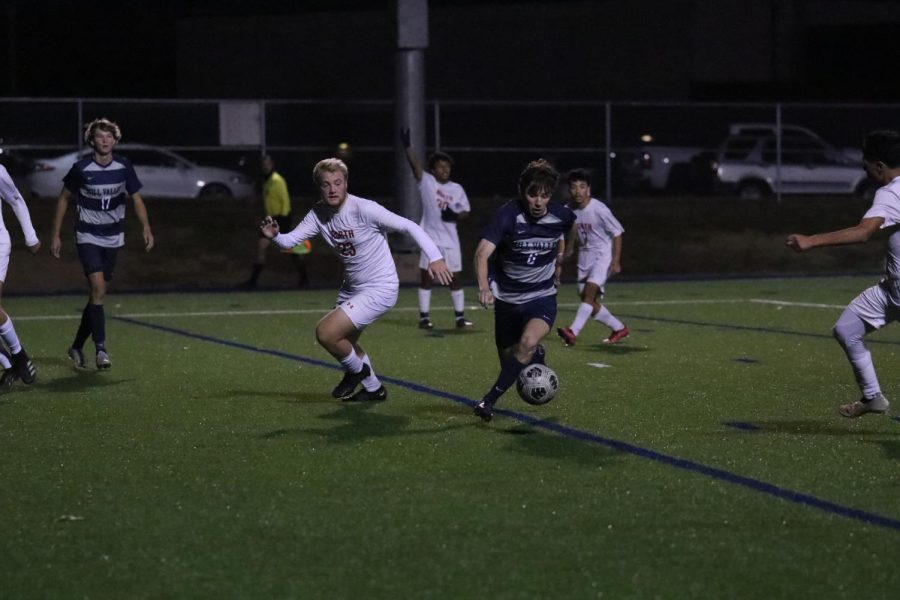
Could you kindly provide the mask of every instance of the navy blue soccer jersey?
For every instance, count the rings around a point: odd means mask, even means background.
[[[63,180],[64,185],[75,197],[77,202],[76,243],[81,244],[89,243],[103,247],[114,248],[124,245],[124,222],[126,201],[129,195],[138,192],[142,186],[131,163],[125,158],[114,154],[110,163],[104,166],[96,162],[91,154],[75,163]]]
[[[576,219],[574,212],[564,205],[552,202],[548,204],[546,214],[537,220],[523,210],[518,200],[511,200],[502,206],[482,232],[481,238],[493,243],[497,248],[491,258],[490,277],[495,297],[505,302],[520,304],[537,298],[556,294],[554,280],[558,242],[572,227]]]

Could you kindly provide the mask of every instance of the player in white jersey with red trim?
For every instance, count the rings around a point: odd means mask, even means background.
[[[387,391],[376,376],[369,358],[358,342],[363,329],[389,310],[396,303],[399,290],[399,279],[386,236],[387,230],[409,234],[429,258],[428,273],[445,286],[452,282],[452,276],[437,246],[417,224],[390,211],[373,201],[351,195],[347,191],[348,169],[341,159],[331,158],[320,161],[313,170],[313,178],[319,189],[320,200],[291,232],[280,234],[277,222],[268,216],[261,226],[261,233],[283,248],[290,248],[318,234],[335,250],[345,267],[344,279],[334,308],[319,321],[316,330],[317,341],[344,367],[345,375],[332,392],[332,397],[355,401],[378,401],[387,399]],[[364,389],[352,394],[361,382]]]
[[[582,329],[590,318],[609,327],[611,332],[602,342],[609,344],[616,343],[629,335],[629,329],[603,305],[597,300],[603,298],[607,279],[621,271],[620,261],[624,228],[605,204],[591,196],[590,175],[586,170],[577,169],[570,172],[567,179],[571,198],[570,206],[577,216],[576,229],[578,248],[578,288],[581,300],[574,319],[570,327],[557,328],[557,332],[567,346],[573,346]],[[572,255],[571,245],[567,251],[567,256]]]
[[[871,180],[882,186],[876,191],[872,205],[855,227],[813,235],[790,234],[786,241],[787,246],[799,252],[818,247],[863,243],[881,229],[889,229],[884,277],[879,283],[863,291],[843,311],[833,328],[833,334],[841,345],[850,363],[862,395],[859,400],[839,406],[839,412],[843,417],[854,418],[870,412],[880,414],[888,411],[890,404],[881,391],[871,354],[865,344],[864,336],[883,327],[888,323],[900,319],[900,133],[893,131],[875,131],[866,135],[863,144],[863,167]]]
[[[0,349],[0,365],[4,370],[0,380],[0,393],[7,391],[18,377],[28,385],[34,381],[36,374],[36,369],[21,344],[12,321],[4,309],[0,307],[0,337],[3,343]],[[6,168],[0,165],[0,198],[11,207],[24,233],[26,245],[33,255],[39,250],[41,245],[31,221],[30,214],[25,201],[12,180]],[[6,279],[11,251],[11,239],[0,212],[0,296]]]
[[[442,152],[434,152],[427,159],[428,172],[423,169],[418,157],[411,146],[409,129],[402,129],[401,136],[408,162],[416,180],[422,203],[422,217],[420,225],[440,249],[449,269],[455,276],[450,286],[452,303],[455,314],[455,324],[458,329],[470,329],[474,324],[465,318],[464,292],[458,275],[462,270],[461,248],[457,228],[457,222],[466,218],[471,209],[464,187],[450,179],[453,162],[450,156]],[[424,253],[420,257],[420,284],[418,292],[420,313],[419,328],[431,330],[434,326],[430,318],[431,288],[432,279],[427,271],[429,259]]]

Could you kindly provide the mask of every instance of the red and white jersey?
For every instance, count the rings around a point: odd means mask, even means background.
[[[426,171],[418,183],[423,210],[422,219],[420,225],[439,247],[459,247],[459,241],[456,222],[442,221],[441,216],[441,211],[448,207],[455,213],[470,212],[471,208],[466,193],[461,185],[452,181],[440,184],[433,175]]]
[[[578,262],[578,268],[586,268],[598,261],[610,262],[612,258],[612,239],[624,233],[624,228],[604,203],[592,197],[584,208],[572,207],[576,217],[576,230],[579,249]]]
[[[432,262],[442,258],[440,251],[423,229],[413,222],[388,210],[374,201],[348,194],[338,213],[324,202],[319,201],[290,233],[280,233],[273,240],[282,248],[290,248],[307,239],[319,235],[331,246],[345,265],[345,275],[344,288],[357,289],[371,285],[399,286],[399,281],[395,264],[386,237],[388,231],[408,233]]]
[[[26,245],[33,246],[38,243],[38,238],[30,217],[30,214],[25,201],[12,180],[5,167],[0,164],[0,198],[11,207],[18,220],[25,237]],[[7,231],[2,216],[2,211],[0,211],[0,231]]]

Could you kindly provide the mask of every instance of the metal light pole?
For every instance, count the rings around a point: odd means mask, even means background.
[[[398,212],[417,223],[421,216],[421,203],[415,180],[409,167],[399,133],[402,128],[410,128],[412,147],[424,157],[425,149],[425,77],[424,52],[428,45],[428,0],[397,0],[397,47],[395,59],[395,128],[392,134],[395,147],[395,192],[400,208]],[[410,240],[406,240],[407,250],[412,248]]]

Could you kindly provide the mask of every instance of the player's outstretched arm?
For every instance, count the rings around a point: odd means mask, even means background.
[[[58,198],[56,210],[54,216],[51,237],[51,244],[50,248],[52,256],[56,258],[60,258],[61,252],[61,243],[60,234],[64,217],[69,201],[72,196],[71,192],[67,189],[63,188]]]
[[[132,194],[132,199],[134,204],[135,212],[142,226],[142,234],[145,247],[145,251],[149,252],[154,246],[154,237],[149,222],[148,214],[144,202],[140,193],[136,192]]]
[[[486,308],[494,303],[494,298],[489,285],[488,276],[488,261],[496,248],[495,244],[485,239],[481,239],[476,249],[474,259],[474,267],[479,293],[479,301],[482,306]]]
[[[408,162],[411,168],[416,181],[421,181],[424,171],[418,157],[415,152],[411,147],[410,130],[409,128],[401,128],[400,133],[401,141],[403,145]]]
[[[858,225],[849,228],[807,236],[800,234],[790,234],[787,238],[785,244],[790,248],[798,252],[802,252],[817,247],[863,243],[867,241],[880,229],[884,222],[882,217],[863,218]]]

